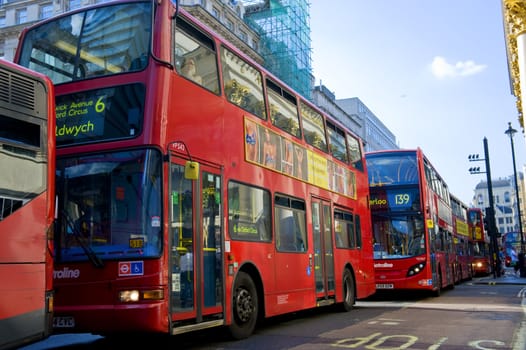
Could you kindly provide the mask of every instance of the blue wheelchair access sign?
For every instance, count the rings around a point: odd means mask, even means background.
[[[119,270],[118,275],[121,276],[130,276],[143,275],[144,273],[144,262],[142,261],[126,261],[124,262],[119,262],[118,268]]]

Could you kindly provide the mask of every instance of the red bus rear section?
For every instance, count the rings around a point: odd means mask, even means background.
[[[455,196],[451,194],[450,198],[453,220],[453,254],[451,254],[452,267],[455,283],[457,284],[461,282],[472,278],[472,262],[473,256],[472,243],[472,239],[470,235],[468,220],[468,206]]]
[[[59,213],[56,233],[57,249],[55,267],[56,303],[54,325],[56,332],[88,332],[106,334],[125,332],[149,332],[177,334],[215,326],[227,326],[235,339],[249,337],[260,318],[338,303],[343,310],[351,310],[356,300],[368,297],[375,292],[369,190],[362,141],[341,124],[323,112],[170,1],[156,1],[122,1],[103,3],[38,23],[23,32],[16,59],[20,64],[47,74],[55,84],[57,116],[57,192]]]
[[[53,134],[55,122],[54,113],[54,92],[52,83],[47,77],[7,61],[0,60],[0,170],[0,231],[2,235],[2,243],[0,247],[0,275],[3,281],[0,285],[0,349],[15,348],[48,337],[52,330],[53,294],[52,274],[53,270],[53,240],[54,200],[55,138]]]
[[[371,152],[366,154],[371,199],[370,200],[373,230],[375,279],[377,290],[417,290],[428,291],[438,296],[444,288],[454,286],[455,280],[452,265],[455,255],[453,241],[453,230],[452,213],[448,186],[420,149],[412,150],[394,150]]]

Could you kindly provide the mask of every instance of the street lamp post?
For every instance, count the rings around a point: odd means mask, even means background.
[[[514,177],[515,187],[516,199],[518,218],[519,231],[521,242],[521,248],[519,262],[522,264],[519,266],[520,272],[520,277],[526,277],[526,267],[524,263],[524,259],[525,249],[523,231],[521,215],[520,202],[519,190],[517,178],[516,164],[515,157],[513,137],[517,131],[511,126],[511,122],[508,123],[508,128],[505,132],[510,138],[512,156],[513,164]]]

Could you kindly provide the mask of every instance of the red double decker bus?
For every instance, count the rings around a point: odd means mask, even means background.
[[[472,241],[472,265],[473,275],[478,276],[486,276],[490,274],[492,270],[490,242],[490,238],[484,227],[484,214],[482,209],[473,207],[474,208],[468,208],[468,225],[470,234]]]
[[[54,87],[47,77],[7,61],[0,59],[0,233],[2,240],[0,247],[0,275],[2,279],[0,286],[0,349],[14,348],[46,338],[52,331],[53,294],[53,229],[55,193],[55,138],[53,134],[55,128]]]
[[[453,262],[453,271],[455,283],[459,283],[462,281],[472,279],[472,257],[471,240],[468,222],[468,206],[455,196],[450,193],[450,199],[452,211],[453,223],[453,236],[454,254],[451,254],[450,258]]]
[[[422,290],[429,291],[438,296],[444,287],[454,287],[454,278],[450,261],[453,250],[453,233],[452,214],[448,186],[421,150],[419,148],[412,150],[389,150],[366,153],[366,159],[370,189],[370,204],[372,217],[374,249],[374,264],[376,279],[376,289],[381,290]]]
[[[214,326],[228,326],[235,339],[250,336],[258,319],[331,304],[350,310],[357,299],[368,297],[375,292],[367,176],[361,140],[325,114],[169,0],[107,2],[41,22],[23,32],[16,58],[19,63],[48,75],[55,83],[57,111],[57,184],[59,216],[57,228],[55,331],[106,333],[152,332],[177,334]]]

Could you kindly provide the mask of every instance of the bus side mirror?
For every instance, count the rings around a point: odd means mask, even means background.
[[[199,167],[199,163],[194,161],[187,161],[185,165],[185,172],[184,174],[186,179],[192,180],[196,180],[198,179]]]

